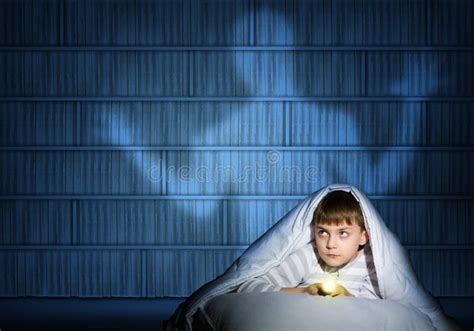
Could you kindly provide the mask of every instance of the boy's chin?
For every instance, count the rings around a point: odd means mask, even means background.
[[[342,266],[344,263],[337,262],[333,261],[325,261],[326,265],[330,267],[335,268]]]
[[[348,260],[329,260],[327,261],[325,260],[326,265],[330,267],[335,268],[341,267],[345,265],[350,261]]]

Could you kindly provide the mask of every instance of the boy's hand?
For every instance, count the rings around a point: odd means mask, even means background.
[[[339,284],[337,284],[335,289],[330,295],[334,297],[337,296],[353,296],[346,288]]]
[[[334,289],[331,293],[327,294],[322,290],[322,283],[315,283],[307,287],[305,292],[310,294],[311,295],[329,296],[333,297],[340,296],[353,296],[348,290],[341,285],[337,283]]]

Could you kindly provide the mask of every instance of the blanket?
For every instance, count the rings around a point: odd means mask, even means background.
[[[410,306],[406,306],[390,300],[378,300],[354,297],[346,297],[330,298],[321,296],[299,295],[282,292],[254,292],[252,293],[235,293],[225,294],[212,298],[206,305],[204,310],[199,309],[193,320],[193,328],[199,330],[252,331],[270,330],[275,331],[286,331],[290,330],[307,331],[327,330],[334,331],[365,331],[369,330],[412,331],[436,331],[428,316]]]
[[[242,255],[221,275],[196,290],[186,301],[181,304],[173,315],[168,326],[168,330],[192,330],[192,319],[198,308],[202,308],[211,299],[219,295],[235,291],[246,280],[262,275],[272,268],[278,265],[290,254],[310,242],[314,238],[310,226],[314,211],[323,197],[330,192],[336,190],[343,190],[352,194],[360,204],[364,219],[365,226],[369,234],[380,293],[383,299],[391,300],[402,304],[411,306],[429,317],[435,328],[439,331],[460,330],[453,320],[445,315],[438,301],[425,289],[417,278],[410,261],[407,251],[401,244],[398,239],[388,228],[379,214],[365,194],[355,187],[348,184],[332,184],[311,194],[291,210],[246,249]]]

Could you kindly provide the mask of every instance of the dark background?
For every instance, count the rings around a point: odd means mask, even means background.
[[[474,1],[408,0],[230,1],[104,1],[0,1],[0,330],[37,328],[157,330],[179,302],[204,283],[218,276],[258,237],[304,197],[326,185],[339,182],[353,184],[369,195],[387,224],[407,248],[420,281],[442,303],[447,312],[468,328],[474,327],[474,239],[473,110],[474,82]]]

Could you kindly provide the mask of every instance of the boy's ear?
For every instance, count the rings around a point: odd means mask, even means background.
[[[365,229],[364,231],[363,229],[362,234],[359,244],[360,245],[365,245],[368,241],[369,240],[368,233]]]

